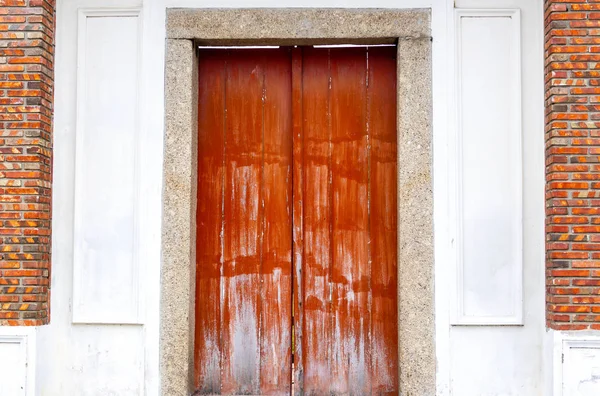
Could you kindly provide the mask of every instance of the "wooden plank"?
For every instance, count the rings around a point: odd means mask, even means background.
[[[196,263],[197,267],[196,286],[196,312],[194,377],[195,387],[203,394],[211,394],[220,393],[221,385],[221,331],[220,292],[222,252],[221,230],[222,226],[224,177],[224,144],[225,52],[204,51],[199,58],[199,100],[198,123],[198,185],[196,227]]]
[[[222,283],[223,340],[222,345],[222,394],[260,394],[260,294],[256,292],[261,289],[260,275],[261,259],[263,212],[261,201],[263,181],[263,127],[262,123],[263,105],[264,69],[262,63],[252,52],[238,51],[230,53],[227,70],[225,151],[226,161],[224,212],[224,261]]]
[[[372,393],[377,395],[390,394],[398,394],[398,318],[397,295],[397,187],[396,76],[396,47],[368,49],[368,122],[371,140],[370,183],[370,226],[372,261],[371,278],[372,299],[371,318],[372,343],[371,347],[372,365]]]
[[[294,349],[293,364],[293,394],[298,395],[304,394],[304,384],[303,325],[304,321],[303,300],[303,257],[304,253],[303,208],[303,166],[304,162],[303,125],[303,115],[302,90],[303,79],[302,75],[303,63],[303,49],[298,47],[292,50],[292,110],[293,132],[293,269],[292,273],[293,281],[293,345]]]
[[[264,208],[262,262],[260,295],[262,299],[261,312],[260,354],[261,362],[260,370],[261,394],[266,395],[281,394],[291,394],[291,339],[292,281],[291,277],[292,245],[292,185],[291,180],[292,134],[291,55],[289,48],[261,53],[264,64],[263,119],[263,175],[262,204]]]
[[[273,51],[203,51],[200,60],[200,76],[197,264],[198,272],[195,380],[197,389],[204,394],[288,394],[291,390],[291,328],[295,332],[294,394],[396,394],[398,390],[397,334],[396,100],[394,48],[376,48],[366,49],[332,49],[296,48]]]
[[[332,332],[331,377],[330,392],[336,394],[365,394],[371,391],[370,320],[370,278],[368,174],[368,144],[366,118],[366,48],[354,48],[330,51],[331,88],[330,101],[332,153],[331,167],[332,209],[332,263],[331,270],[332,294],[331,300]]]
[[[330,231],[331,219],[331,206],[330,173],[331,151],[329,134],[329,92],[328,49],[303,48],[302,97],[303,121],[302,127],[304,156],[302,177],[303,227],[302,299],[303,305],[301,312],[303,312],[302,333],[297,342],[301,342],[302,354],[304,392],[308,395],[329,394],[330,370],[331,323],[329,312],[331,245]]]

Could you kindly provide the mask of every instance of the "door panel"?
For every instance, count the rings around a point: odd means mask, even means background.
[[[302,275],[302,293],[299,298],[299,315],[295,313],[295,319],[301,322],[301,332],[296,339],[296,350],[295,355],[302,364],[294,367],[300,372],[297,390],[303,388],[309,394],[320,391],[328,392],[330,382],[331,330],[331,321],[329,300],[332,253],[331,246],[331,215],[330,210],[331,192],[330,185],[331,151],[329,135],[329,61],[327,51],[307,48],[303,50],[302,85],[296,88],[301,90],[302,102],[302,128],[300,132],[303,143],[304,159],[299,165],[299,172],[302,178],[302,191],[303,213],[301,221],[303,226],[302,262],[294,261],[295,266],[303,265],[293,272]],[[300,199],[295,194],[294,199]]]
[[[264,225],[263,255],[261,275],[262,284],[261,335],[261,389],[264,394],[268,394],[284,391],[289,395],[291,388],[291,346],[292,284],[291,280],[292,242],[292,199],[291,166],[292,148],[291,65],[288,51],[284,56],[268,57],[268,71],[265,75],[264,90],[264,152],[263,185]]]
[[[296,355],[300,355],[297,394],[392,394],[398,392],[397,306],[396,173],[396,62],[395,48],[383,48],[303,49],[302,100],[303,161],[302,165],[303,233],[303,260],[294,263],[302,266],[303,281],[299,298],[302,303],[302,325]]]
[[[199,60],[199,86],[198,141],[198,170],[196,236],[196,301],[195,324],[195,371],[196,388],[207,394],[220,392],[221,380],[222,341],[221,296],[221,276],[223,257],[223,248],[221,234],[223,223],[224,175],[224,108],[225,104],[226,56],[224,52],[205,53]]]
[[[291,373],[291,183],[291,106],[290,51],[202,51],[199,61],[199,131],[197,273],[196,387],[203,393],[244,394],[289,394]]]
[[[262,98],[264,82],[264,66],[262,61],[252,54],[248,56],[241,52],[231,54],[235,61],[228,62],[225,98],[225,176],[223,240],[224,252],[222,284],[223,290],[223,335],[222,351],[225,365],[222,370],[222,392],[228,394],[247,394],[260,392],[260,292],[261,288],[260,269],[262,262],[262,227],[264,220],[262,172],[263,152]]]
[[[331,314],[331,377],[330,392],[337,394],[366,394],[370,388],[370,307],[369,268],[370,264],[368,214],[368,161],[366,111],[366,49],[360,48],[355,50],[330,51],[330,68],[331,86],[330,90],[331,160],[331,200],[328,205],[331,213],[331,248],[332,252],[330,294]]]
[[[396,193],[396,48],[310,48],[269,50],[202,50],[199,62],[199,135],[197,237],[197,282],[195,364],[196,387],[201,394],[291,394],[294,369],[294,394],[389,394],[398,392]]]
[[[371,347],[372,389],[375,394],[398,394],[398,335],[397,252],[397,188],[396,77],[396,68],[395,47],[392,52],[386,48],[370,48],[369,53],[368,83],[369,87],[367,100],[370,143],[370,199],[369,203],[370,215],[371,288],[372,292],[371,319]]]

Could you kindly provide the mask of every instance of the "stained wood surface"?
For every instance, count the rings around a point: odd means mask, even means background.
[[[216,51],[202,51],[199,60],[199,143],[197,231],[197,277],[195,363],[196,388],[203,394],[289,394],[291,387],[291,204],[291,161],[292,157],[290,51]]]
[[[303,168],[304,164],[303,123],[302,75],[303,71],[303,54],[301,48],[293,48],[292,53],[292,111],[293,133],[293,227],[292,235],[293,239],[293,260],[292,264],[293,290],[293,336],[294,340],[293,351],[293,390],[303,389],[303,380],[304,376],[302,346],[304,318],[303,300],[304,278],[302,271],[304,256],[304,224]]]
[[[398,394],[397,291],[397,260],[396,84],[396,48],[381,48],[347,48],[341,49],[303,48],[301,96],[302,100],[302,138],[294,138],[303,145],[302,173],[303,233],[302,260],[296,260],[294,273],[302,272],[303,276],[299,298],[301,302],[302,324],[294,359],[301,360],[295,377],[299,378],[295,394]]]
[[[300,171],[302,175],[303,223],[302,281],[301,310],[303,317],[297,319],[302,321],[302,335],[295,340],[299,348],[296,353],[303,363],[303,378],[296,389],[298,394],[305,392],[309,394],[323,390],[328,390],[331,379],[331,370],[330,363],[332,341],[331,322],[331,307],[329,303],[331,270],[331,204],[330,173],[331,163],[329,89],[329,64],[326,51],[304,48],[302,83],[302,137],[304,156]],[[295,261],[294,266],[301,265]]]
[[[195,365],[195,384],[200,394],[292,394],[304,394],[398,394],[397,288],[396,125],[396,48],[312,48],[306,47],[275,50],[202,50],[200,55],[198,207],[197,212],[197,279]],[[294,334],[294,353],[292,366],[292,330]]]
[[[278,394],[282,392],[289,394],[291,390],[291,383],[292,283],[291,277],[292,249],[292,121],[291,71],[290,53],[286,52],[279,56],[267,56],[269,68],[265,74],[264,91],[265,95],[264,110],[264,158],[263,177],[262,181],[264,213],[263,230],[263,252],[261,276],[262,285],[261,336],[261,390],[263,394]]]
[[[196,266],[195,359],[195,387],[205,394],[220,393],[221,387],[222,338],[221,293],[221,277],[223,258],[223,245],[221,235],[223,227],[223,205],[225,182],[224,151],[224,118],[226,67],[226,54],[222,52],[206,53],[200,60],[199,96],[198,131],[198,177],[196,251]]]
[[[332,216],[332,261],[331,266],[332,344],[330,392],[337,394],[366,394],[370,388],[370,265],[368,213],[369,208],[368,185],[368,158],[366,112],[366,49],[360,48],[343,51],[330,51],[331,89],[330,97],[332,157],[331,178],[332,199],[330,203]]]
[[[377,395],[388,394],[398,394],[398,338],[397,247],[397,140],[396,125],[397,121],[396,108],[396,48],[369,48],[368,97],[368,119],[370,142],[370,236],[372,301],[371,308],[371,345],[372,393]]]

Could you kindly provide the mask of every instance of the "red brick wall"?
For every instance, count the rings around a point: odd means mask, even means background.
[[[547,186],[546,191],[547,323],[549,327],[560,330],[600,329],[600,0],[546,0],[545,24],[546,56],[546,172]]]
[[[50,224],[51,212],[51,174],[54,26],[54,0],[0,0],[0,325],[39,325],[49,323]]]

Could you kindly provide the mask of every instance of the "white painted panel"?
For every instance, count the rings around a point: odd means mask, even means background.
[[[136,216],[138,183],[136,169],[138,125],[139,38],[140,24],[137,12],[125,13],[119,11],[106,14],[101,13],[81,12],[79,20],[78,51],[76,154],[74,254],[74,295],[73,322],[86,323],[139,323],[139,287]]]
[[[457,10],[457,115],[458,121],[456,141],[457,169],[457,233],[456,310],[453,324],[497,325],[522,324],[522,198],[521,103],[520,19],[518,10],[486,11],[473,11]]]
[[[600,339],[577,340],[567,340],[563,341],[562,382],[562,395],[567,396],[595,396],[600,395]]]
[[[0,395],[21,396],[32,396],[36,395],[35,390],[35,328],[27,327],[0,327]]]
[[[25,354],[22,339],[17,337],[0,336],[0,395],[26,396],[26,367]]]

